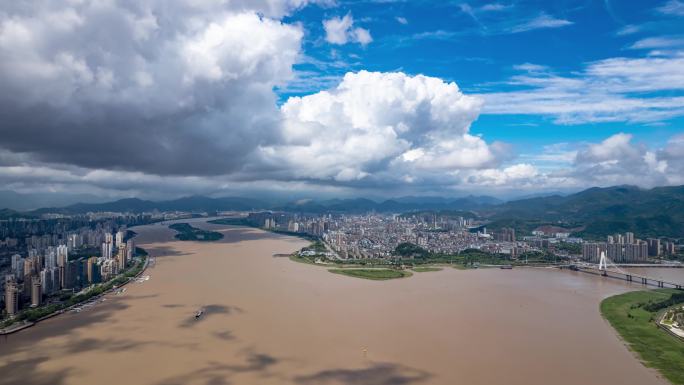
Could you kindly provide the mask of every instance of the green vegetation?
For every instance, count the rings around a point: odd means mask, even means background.
[[[650,302],[643,305],[644,310],[651,312],[657,312],[661,310],[684,302],[684,291],[677,291],[671,295],[669,299],[657,302]]]
[[[395,249],[395,254],[402,257],[425,258],[429,257],[430,253],[425,249],[417,245],[407,242],[405,242],[398,245]]]
[[[314,264],[315,258],[310,256],[302,256],[296,253],[292,253],[289,258],[293,261],[296,262],[310,264]]]
[[[374,280],[385,280],[408,277],[412,275],[411,272],[407,271],[390,269],[330,269],[329,271],[336,274],[346,275],[351,277],[367,279]]]
[[[648,190],[644,190],[634,186],[617,186],[605,188],[592,188],[565,197],[555,196],[542,197],[512,201],[492,208],[487,217],[493,221],[487,225],[488,229],[503,227],[513,227],[521,234],[527,234],[535,227],[545,224],[568,228],[576,228],[574,234],[589,239],[605,239],[605,236],[619,232],[633,232],[641,238],[661,236],[679,238],[684,232],[684,186],[659,187]]]
[[[601,304],[601,312],[626,342],[632,350],[638,353],[645,365],[656,368],[675,385],[684,385],[684,342],[669,334],[656,325],[657,311],[684,300],[683,292],[671,289],[661,289],[659,290],[630,292],[605,299]]]
[[[318,253],[325,253],[327,250],[323,242],[317,239],[312,244],[302,250],[312,250]]]
[[[207,223],[223,225],[242,226],[255,227],[251,221],[247,220],[247,218],[240,217],[238,218],[223,218],[210,221]]]
[[[309,246],[302,248],[300,252],[296,253],[291,254],[290,257],[291,260],[297,262],[311,264],[315,264],[316,259],[319,259],[329,263],[334,263],[327,258],[325,254],[327,250],[324,244],[320,239],[315,239]],[[308,251],[312,251],[316,254],[310,255],[300,255],[301,252],[306,252]]]
[[[187,223],[175,223],[168,227],[179,232],[174,237],[178,239],[184,241],[215,241],[223,238],[223,234],[219,233],[219,232],[203,230],[192,226]]]
[[[418,266],[420,267],[416,267],[412,268],[413,271],[418,272],[431,272],[440,271],[443,269],[441,268],[437,267],[433,267],[425,266],[427,267]]]
[[[573,255],[577,255],[582,253],[582,248],[581,244],[575,243],[564,242],[560,242],[555,245],[557,250],[561,250],[566,251],[570,254]]]

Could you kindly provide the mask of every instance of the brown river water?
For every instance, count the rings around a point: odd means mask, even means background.
[[[369,385],[455,384],[474,385],[610,384],[631,385],[667,384],[654,371],[643,366],[599,313],[599,304],[602,298],[642,286],[580,273],[550,269],[485,269],[464,271],[448,268],[438,272],[418,273],[407,279],[377,282],[330,274],[326,269],[271,256],[305,247],[306,241],[247,228],[211,225],[197,222],[196,226],[223,231],[225,239],[211,243],[173,241],[174,232],[162,224],[136,228],[138,244],[157,257],[156,265],[148,269],[149,281],[129,284],[124,295],[109,295],[106,301],[81,312],[61,315],[14,335],[0,338],[0,384],[77,384],[226,385],[230,384]],[[195,321],[194,312],[204,307],[205,315]],[[666,273],[684,279],[684,269]]]

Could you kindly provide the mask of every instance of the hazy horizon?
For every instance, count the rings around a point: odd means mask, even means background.
[[[585,189],[564,191],[521,192],[509,195],[496,195],[469,193],[447,195],[443,194],[397,195],[365,195],[361,194],[353,195],[285,194],[279,194],[271,192],[229,193],[205,195],[201,194],[141,197],[137,196],[111,196],[105,197],[88,194],[34,193],[20,193],[8,190],[0,190],[1,209],[9,209],[17,211],[27,211],[44,208],[69,206],[75,204],[92,204],[105,203],[128,199],[139,199],[145,201],[159,202],[198,197],[215,199],[228,198],[248,199],[258,201],[266,205],[295,204],[310,202],[321,202],[341,200],[367,199],[379,203],[392,200],[428,202],[432,200],[443,200],[447,201],[471,198],[493,199],[500,203],[524,199],[556,195],[567,196],[593,188],[601,188],[594,186]],[[649,189],[631,185],[606,186],[606,188],[623,187],[633,187],[645,190]]]

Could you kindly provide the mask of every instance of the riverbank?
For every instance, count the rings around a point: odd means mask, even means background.
[[[359,269],[349,268],[347,269],[330,269],[329,272],[336,274],[345,275],[350,277],[374,280],[386,280],[410,277],[412,273],[406,270],[386,269]]]
[[[142,259],[136,266],[132,266],[129,270],[121,274],[107,282],[92,288],[87,292],[73,296],[65,302],[47,305],[41,308],[24,310],[27,312],[37,312],[46,313],[33,320],[26,319],[17,321],[0,330],[0,336],[5,336],[16,333],[34,326],[41,322],[65,313],[86,303],[96,301],[115,290],[125,286],[129,283],[142,275],[149,265],[149,255],[144,249],[138,248],[143,254]],[[22,315],[28,318],[31,315]]]
[[[289,253],[307,246],[309,242],[248,228],[206,224],[200,220],[188,222],[195,227],[222,232],[225,238],[216,242],[185,242],[174,239],[174,232],[164,225],[138,226],[136,243],[155,257],[154,277],[143,285],[129,285],[125,295],[108,295],[108,300],[81,313],[70,312],[8,338],[0,338],[0,385],[43,385],[47,383],[117,385],[123,382],[143,385],[220,383],[274,385],[339,385],[353,383],[432,385],[456,384],[559,385],[602,385],[608,382],[623,385],[669,385],[656,371],[643,366],[623,345],[597,311],[601,299],[635,288],[625,282],[554,269],[473,269],[466,271],[447,268],[435,273],[414,273],[414,277],[383,282],[334,276],[326,270],[273,257],[275,253]],[[200,321],[193,319],[199,307],[206,311]]]
[[[413,271],[418,272],[433,272],[440,271],[443,269],[439,267],[426,266],[428,267],[419,266],[421,267],[416,267],[412,268]]]
[[[602,301],[600,307],[602,314],[619,334],[632,351],[636,352],[645,365],[656,369],[674,385],[684,385],[684,342],[664,331],[657,325],[658,311],[649,311],[654,306],[648,306],[669,299],[673,293],[679,292],[673,289],[659,289],[661,290],[640,291],[630,292],[610,297]]]

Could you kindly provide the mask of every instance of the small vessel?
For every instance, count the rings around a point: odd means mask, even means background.
[[[500,269],[511,269],[514,267],[511,265],[504,265],[500,266]]]
[[[195,319],[198,319],[203,315],[204,311],[205,310],[201,309],[197,311],[195,315]]]

